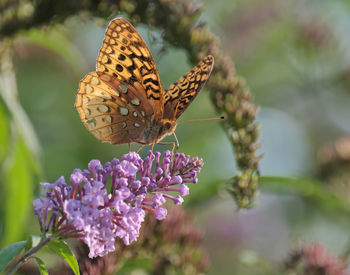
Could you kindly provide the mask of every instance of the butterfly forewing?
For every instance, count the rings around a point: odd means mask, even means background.
[[[190,71],[183,76],[177,81],[170,86],[165,92],[165,100],[164,113],[163,117],[167,119],[173,120],[177,120],[179,117],[186,109],[198,94],[199,92],[206,82],[210,75],[214,64],[214,58],[211,56],[207,56],[202,60]]]
[[[157,69],[151,54],[146,44],[131,24],[122,18],[117,18],[112,20],[107,29],[104,41],[97,60],[97,71],[109,74],[130,85],[134,85],[135,82],[139,82],[143,87],[143,91],[147,99],[154,107],[156,119],[162,118],[164,104],[163,93],[159,76]]]

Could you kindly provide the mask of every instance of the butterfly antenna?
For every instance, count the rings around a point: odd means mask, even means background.
[[[225,116],[219,116],[221,117],[206,118],[204,118],[192,119],[179,121],[179,123],[186,122],[203,121],[204,120],[224,120],[225,118]]]

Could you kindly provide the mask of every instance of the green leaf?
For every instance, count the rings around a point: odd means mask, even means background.
[[[40,243],[41,239],[41,236],[36,235],[32,235],[27,238],[27,242],[25,248],[26,252],[27,251],[32,248],[36,246]]]
[[[33,174],[30,162],[28,156],[28,150],[22,138],[19,138],[14,141],[12,153],[4,170],[4,180],[3,184],[4,188],[3,199],[5,200],[4,205],[4,231],[2,241],[6,244],[11,243],[17,240],[25,233],[24,229],[28,218],[32,213],[33,185]]]
[[[79,271],[79,267],[76,259],[70,248],[63,240],[55,239],[53,240],[46,245],[67,262],[75,274],[80,274]]]
[[[2,104],[0,103],[0,147],[0,161],[2,161],[6,154],[8,150],[9,134],[9,127],[8,118],[7,118]]]
[[[316,204],[321,208],[326,210],[337,211],[343,212],[345,214],[349,214],[350,210],[349,206],[344,201],[329,190],[326,185],[321,182],[314,179],[298,178],[294,178],[276,177],[270,176],[272,177],[260,177],[260,181],[261,187],[267,190],[278,192],[293,193],[298,195]]]
[[[39,270],[41,275],[47,275],[49,274],[45,264],[41,259],[37,257],[33,257],[36,261],[38,265]]]
[[[27,242],[25,241],[21,241],[9,245],[0,251],[0,272],[2,272],[8,264],[12,261],[14,257],[20,253],[20,252],[25,246]]]

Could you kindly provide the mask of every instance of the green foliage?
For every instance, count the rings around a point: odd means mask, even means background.
[[[19,254],[24,247],[25,247],[27,242],[25,241],[21,241],[19,242],[13,243],[9,245],[0,251],[0,272],[2,272],[9,263],[13,260],[15,256]]]
[[[39,270],[41,275],[48,275],[49,273],[44,262],[39,258],[37,257],[33,257],[37,263]]]
[[[32,159],[30,158],[30,154],[23,139],[18,137],[13,143],[10,157],[8,159],[4,171],[4,191],[3,195],[4,203],[4,231],[2,235],[2,243],[7,244],[17,240],[24,234],[23,229],[28,221],[28,219],[32,212],[33,189],[33,170]]]
[[[59,56],[68,63],[70,67],[75,71],[73,72],[79,73],[86,65],[85,59],[84,59],[76,45],[71,42],[65,34],[65,30],[53,28],[49,31],[45,31],[33,28],[26,33],[25,38],[28,42],[41,47],[47,50],[51,51]]]
[[[292,194],[299,196],[315,204],[320,208],[327,211],[331,212],[335,212],[350,215],[350,208],[348,204],[338,196],[333,193],[325,184],[315,179],[299,178],[292,178],[280,177],[267,176],[259,178],[263,189],[269,192]]]
[[[1,128],[0,135],[0,164],[5,157],[8,151],[9,139],[10,134],[9,131],[10,130],[9,127],[8,121],[4,108],[4,106],[0,100],[0,130]]]
[[[126,275],[131,273],[132,271],[136,269],[140,269],[150,274],[150,260],[149,258],[145,258],[141,256],[136,259],[134,259],[126,261],[126,262],[120,270],[118,270],[118,274],[122,275]]]
[[[32,248],[36,247],[40,242],[42,237],[37,235],[30,235],[27,239],[27,241],[25,249],[27,251],[31,249]]]
[[[66,261],[71,268],[74,273],[74,274],[78,275],[80,274],[79,269],[79,267],[76,259],[73,253],[70,248],[66,243],[65,241],[57,239],[53,240],[47,244],[47,247],[53,251],[59,256]]]

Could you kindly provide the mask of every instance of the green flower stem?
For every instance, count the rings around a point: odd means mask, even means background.
[[[27,261],[30,257],[43,247],[52,240],[53,236],[54,235],[49,235],[51,236],[46,237],[36,246],[27,251],[6,273],[6,275],[11,275],[15,273],[21,265]]]

